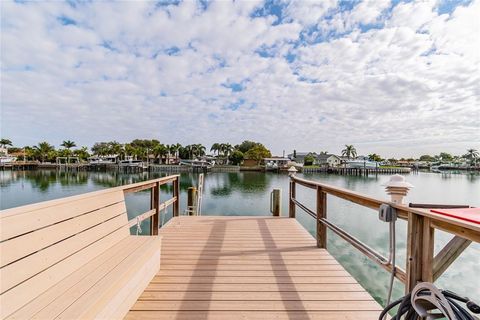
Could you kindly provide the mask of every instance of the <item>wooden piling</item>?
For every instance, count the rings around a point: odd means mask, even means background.
[[[270,210],[273,216],[277,216],[277,217],[281,215],[281,189],[273,189],[273,190],[271,193],[270,206]]]

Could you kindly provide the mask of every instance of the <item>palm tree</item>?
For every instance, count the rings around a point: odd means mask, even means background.
[[[351,157],[354,158],[358,155],[357,154],[355,147],[352,145],[345,145],[345,149],[343,150],[342,151],[342,156],[346,156],[349,160]]]
[[[111,155],[121,155],[123,152],[124,154],[124,149],[123,145],[116,141],[113,141],[108,143],[108,153]]]
[[[155,159],[159,158],[159,162],[161,165],[163,157],[169,153],[169,149],[164,145],[162,144],[158,144],[152,149]]]
[[[228,143],[222,143],[220,146],[220,148],[222,155],[226,157],[226,163],[228,166],[228,158],[231,153],[233,150],[234,149],[232,145]]]
[[[68,140],[62,142],[61,146],[69,150],[74,147],[76,147],[76,146],[75,142]]]
[[[75,142],[68,140],[64,141],[63,141],[61,145],[63,147],[66,149],[66,154],[68,155],[72,154],[71,153],[70,149],[74,147],[76,147],[76,146]]]
[[[192,154],[193,154],[198,157],[198,156],[202,156],[205,155],[206,147],[201,144],[196,144],[192,145]]]
[[[221,148],[221,144],[217,143],[214,143],[211,148],[210,151],[212,151],[218,155],[220,151]]]
[[[471,148],[473,149],[468,149],[467,152],[466,158],[470,160],[470,164],[475,167],[477,158],[479,158],[479,152],[475,149]]]
[[[53,146],[48,143],[49,142],[44,141],[39,143],[38,146],[34,146],[35,152],[41,159],[42,162],[44,162],[46,157],[48,156],[48,154],[55,150]]]
[[[169,151],[173,156],[175,158],[179,158],[179,154],[180,148],[182,148],[181,144],[177,143],[169,146]],[[169,161],[170,163],[170,160]]]
[[[4,149],[7,146],[12,146],[12,141],[8,139],[3,138],[1,139],[0,140],[0,147],[1,145]]]

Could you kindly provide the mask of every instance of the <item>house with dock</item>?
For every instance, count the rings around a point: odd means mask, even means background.
[[[333,167],[337,167],[341,165],[342,164],[342,160],[340,157],[333,154],[327,154],[321,153],[323,154],[319,154],[316,158],[316,164],[321,165],[319,166]]]
[[[309,156],[310,156],[316,159],[318,155],[316,152],[299,152],[295,151],[292,153],[287,155],[287,156],[290,160],[295,162],[299,164],[303,164],[305,162],[305,158]]]

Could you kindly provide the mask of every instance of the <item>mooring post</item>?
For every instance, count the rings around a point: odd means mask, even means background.
[[[195,209],[196,203],[196,197],[197,189],[194,187],[190,187],[188,188],[187,199],[187,210],[190,216],[191,215],[196,215],[196,207]]]
[[[179,186],[180,188],[179,181],[179,176],[177,176],[175,180],[173,182],[173,197],[177,198],[173,205],[173,212],[172,214],[174,217],[179,216],[179,207],[180,197]]]
[[[270,212],[271,212],[273,216],[277,216],[277,217],[281,215],[281,189],[273,189],[273,190],[270,195]]]
[[[327,248],[327,227],[321,221],[322,218],[325,219],[327,218],[327,196],[325,192],[323,192],[322,188],[318,186],[317,189],[317,197],[316,195],[317,203],[316,209],[317,219],[317,247],[322,248]]]

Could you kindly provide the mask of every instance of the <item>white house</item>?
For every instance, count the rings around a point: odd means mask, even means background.
[[[341,158],[335,155],[331,154],[321,154],[316,157],[317,161],[318,164],[322,166],[335,167],[340,166],[342,162]]]

